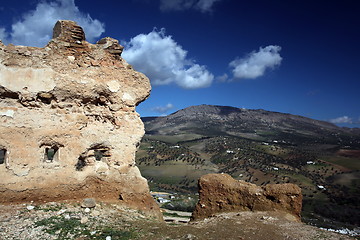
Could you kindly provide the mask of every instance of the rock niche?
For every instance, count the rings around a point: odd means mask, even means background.
[[[53,201],[92,198],[109,201],[118,201],[129,207],[134,207],[160,216],[159,208],[151,197],[146,179],[143,178],[135,164],[135,152],[144,133],[144,126],[135,107],[149,96],[151,88],[148,78],[141,73],[135,71],[121,56],[123,48],[117,40],[106,37],[94,44],[86,42],[83,29],[74,22],[61,20],[56,23],[53,33],[53,39],[43,48],[10,45],[5,46],[0,40],[0,177],[0,203],[9,203],[25,201]]]

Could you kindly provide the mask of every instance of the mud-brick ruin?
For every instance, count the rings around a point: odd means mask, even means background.
[[[121,56],[123,48],[114,38],[103,38],[95,44],[87,43],[82,28],[71,21],[58,21],[54,27],[53,38],[44,48],[6,45],[0,42],[0,203],[27,201],[47,201],[73,199],[81,199],[87,197],[112,201],[120,201],[127,205],[150,211],[158,212],[158,207],[150,196],[147,181],[141,175],[135,164],[135,155],[136,149],[144,133],[144,127],[135,107],[149,96],[151,88],[147,77],[133,69]]]

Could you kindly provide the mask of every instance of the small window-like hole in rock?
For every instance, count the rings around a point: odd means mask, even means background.
[[[96,161],[102,161],[100,160],[104,157],[104,153],[107,151],[105,150],[103,150],[95,149],[94,152],[94,154]]]
[[[97,145],[93,146],[92,146],[80,155],[77,162],[75,166],[76,171],[81,171],[87,166],[92,166],[98,161],[104,161],[106,162],[111,156],[110,148],[105,146]]]
[[[57,157],[59,148],[55,146],[53,147],[46,147],[45,150],[45,154],[44,158],[45,162],[54,162],[52,161],[57,160]]]
[[[277,201],[276,197],[268,195],[267,197],[266,195],[266,198],[274,202],[278,202]]]
[[[78,158],[78,161],[75,166],[77,172],[78,171],[82,171],[86,165],[85,159],[81,156]]]
[[[0,149],[0,164],[4,164],[5,163],[6,153],[6,149]]]
[[[51,100],[55,99],[52,93],[44,92],[42,92],[37,95],[37,99],[44,103],[49,104],[51,103]]]

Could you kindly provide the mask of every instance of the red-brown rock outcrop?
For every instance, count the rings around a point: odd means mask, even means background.
[[[250,211],[284,211],[293,215],[298,220],[300,220],[300,216],[302,204],[302,197],[301,190],[297,185],[291,184],[269,184],[263,187],[258,186],[250,183],[233,179],[229,174],[208,174],[203,176],[199,180],[199,201],[193,213],[192,218],[194,220],[205,218],[221,212]]]
[[[0,44],[0,177],[0,203],[34,200],[39,201],[49,201],[69,199],[92,198],[122,202],[128,205],[151,211],[156,215],[161,213],[149,193],[147,181],[141,175],[135,164],[135,155],[136,149],[144,133],[144,127],[135,107],[149,96],[151,87],[147,77],[133,69],[121,56],[123,48],[116,39],[108,38],[101,39],[97,44],[91,44],[85,41],[85,35],[81,27],[70,21],[58,21],[54,28],[53,39],[43,48],[8,45]]]

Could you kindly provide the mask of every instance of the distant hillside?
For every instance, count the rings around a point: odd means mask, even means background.
[[[165,117],[160,117],[142,118],[145,124],[146,134],[151,135],[176,135],[188,133],[210,136],[227,135],[232,136],[252,138],[260,140],[275,140],[280,139],[283,141],[293,142],[297,140],[314,142],[318,141],[325,142],[329,144],[336,144],[356,146],[360,146],[360,129],[356,129],[342,128],[328,122],[316,120],[300,116],[262,110],[254,110],[242,109],[225,106],[200,105],[186,108],[178,111]]]
[[[200,176],[209,173],[229,173],[234,179],[243,180],[260,185],[271,183],[293,183],[301,186],[304,197],[302,214],[304,221],[321,226],[334,228],[341,227],[350,227],[360,225],[360,129],[342,128],[330,123],[294,115],[262,110],[252,110],[221,106],[201,105],[187,108],[164,117],[143,118],[146,132],[136,156],[136,161],[141,171],[143,176],[147,178],[152,189],[193,194],[197,193],[197,181]]]

